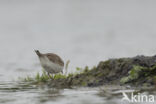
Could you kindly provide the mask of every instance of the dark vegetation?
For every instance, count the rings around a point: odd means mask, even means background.
[[[97,66],[90,69],[87,67],[83,68],[85,69],[80,68],[76,68],[77,71],[75,73],[71,73],[67,75],[57,74],[53,76],[49,77],[43,70],[43,72],[40,76],[39,72],[34,78],[28,77],[23,80],[28,81],[32,81],[34,84],[45,83],[49,86],[52,87],[64,88],[66,87],[68,88],[74,86],[85,86],[92,87],[104,85],[106,84],[126,85],[126,84],[134,86],[155,86],[156,84],[156,56],[148,57],[150,56],[135,56],[137,57],[128,58],[110,59],[106,61],[101,61]]]

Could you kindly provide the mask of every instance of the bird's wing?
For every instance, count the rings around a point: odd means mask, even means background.
[[[54,63],[56,63],[62,66],[64,66],[64,63],[62,59],[57,55],[52,53],[48,53],[47,55],[46,53],[47,58]]]

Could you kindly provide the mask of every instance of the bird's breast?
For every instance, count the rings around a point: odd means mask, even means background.
[[[47,58],[43,58],[45,57],[41,58],[40,57],[40,62],[44,69],[49,72],[56,72],[54,73],[58,72],[61,72],[63,70],[63,66],[61,66],[58,64],[52,62]]]

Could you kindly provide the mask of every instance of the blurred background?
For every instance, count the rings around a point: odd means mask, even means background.
[[[98,88],[58,89],[50,88],[44,84],[39,86],[30,84],[29,87],[26,82],[18,84],[15,83],[19,77],[25,78],[27,75],[32,76],[36,75],[37,72],[41,72],[42,67],[40,66],[38,57],[33,50],[37,49],[44,53],[55,53],[62,57],[64,61],[70,60],[69,68],[69,72],[74,72],[76,67],[84,68],[87,64],[90,68],[96,65],[102,60],[106,60],[110,58],[131,57],[138,55],[142,55],[151,56],[156,54],[156,15],[156,0],[0,0],[0,104],[121,104],[122,94],[113,96],[108,93],[112,88],[119,88],[116,86],[99,86],[106,89],[106,93]],[[150,103],[143,102],[143,104],[148,104]],[[122,88],[116,91],[122,91]]]
[[[0,0],[0,80],[3,81],[15,79],[21,76],[32,75],[39,71],[42,69],[39,63],[38,57],[34,52],[35,49],[37,49],[44,53],[51,52],[55,53],[62,57],[65,62],[69,59],[71,62],[69,65],[69,71],[75,70],[75,67],[84,67],[87,65],[91,67],[98,64],[99,61],[104,60],[111,58],[125,57],[129,57],[139,55],[148,55],[148,56],[156,54],[155,42],[156,36],[156,5],[155,7],[156,1],[154,0],[87,0]]]

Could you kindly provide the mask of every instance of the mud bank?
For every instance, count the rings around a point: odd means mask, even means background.
[[[102,61],[95,67],[89,70],[87,66],[82,73],[76,74],[71,74],[66,77],[60,78],[54,78],[49,81],[46,82],[49,86],[54,87],[62,87],[81,86],[93,87],[97,86],[113,84],[120,85],[124,85],[126,84],[136,86],[143,86],[141,85],[148,86],[155,86],[156,84],[156,56],[148,57],[150,56],[135,56],[137,57],[128,58],[110,59],[106,61]]]

